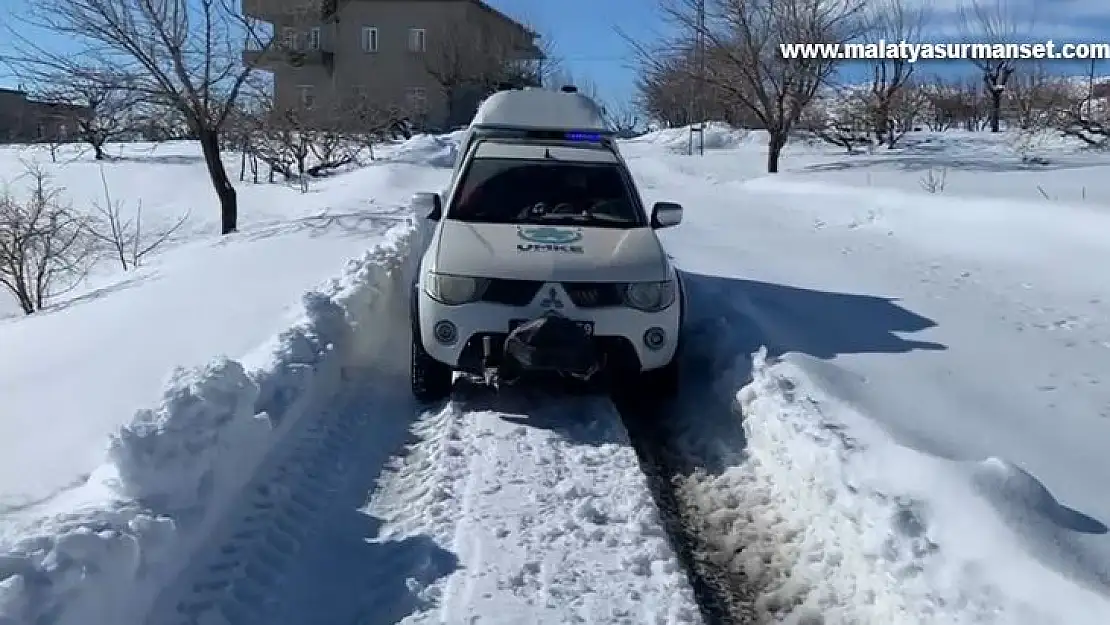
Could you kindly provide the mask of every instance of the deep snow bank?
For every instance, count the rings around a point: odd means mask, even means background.
[[[418,134],[396,146],[389,158],[393,161],[417,164],[442,168],[450,168],[454,166],[462,133],[456,132],[445,135]]]
[[[0,537],[0,624],[125,625],[141,622],[157,592],[183,568],[269,451],[298,420],[317,413],[308,408],[330,396],[340,382],[344,365],[372,366],[376,357],[391,348],[399,333],[382,322],[395,319],[412,277],[409,249],[420,244],[412,224],[391,230],[384,243],[348,265],[341,277],[304,296],[304,318],[279,336],[267,363],[251,372],[238,362],[224,358],[198,369],[176,371],[158,407],[141,411],[111,439],[109,461],[82,486],[57,497],[15,531]]]
[[[704,147],[708,150],[732,149],[746,145],[766,145],[767,137],[766,132],[732,127],[722,122],[709,122],[704,132]],[[653,131],[635,138],[621,141],[623,144],[652,146],[672,152],[687,152],[690,145],[691,125],[678,128],[670,128]],[[695,138],[695,147],[699,145]]]
[[[771,363],[762,349],[752,360],[752,381],[736,395],[736,409],[743,414],[747,446],[744,462],[717,475],[695,474],[682,485],[687,496],[700,501],[722,553],[733,554],[731,566],[743,570],[761,591],[757,609],[762,618],[791,623],[873,623],[877,625],[982,623],[1095,625],[1106,622],[1110,600],[1087,587],[1099,586],[1098,574],[1083,568],[1082,556],[1048,563],[1037,559],[1036,546],[1068,540],[1069,531],[1058,520],[1067,513],[1034,478],[996,458],[969,464],[940,460],[897,445],[871,421],[829,393],[837,378],[836,365],[793,354]]]

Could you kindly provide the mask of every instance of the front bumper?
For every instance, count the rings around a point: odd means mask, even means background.
[[[417,286],[417,318],[423,345],[430,356],[458,370],[481,374],[487,366],[498,367],[512,320],[538,318],[550,311],[536,302],[526,306],[511,306],[487,302],[478,302],[456,306],[447,306],[435,301]],[[594,325],[592,340],[605,368],[626,371],[646,371],[660,368],[670,363],[676,353],[681,314],[678,300],[664,311],[649,313],[625,307],[612,307],[581,309],[576,307],[564,296],[565,307],[557,312],[572,320],[592,321]],[[457,328],[456,339],[448,344],[435,339],[435,326],[441,321],[449,321]],[[645,344],[644,336],[651,328],[662,328],[666,339],[660,348],[652,349]],[[485,360],[487,345],[491,356],[491,360]]]

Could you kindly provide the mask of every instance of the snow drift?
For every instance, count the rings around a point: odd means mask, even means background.
[[[349,263],[342,276],[304,296],[303,319],[277,337],[269,362],[250,372],[239,362],[223,358],[197,369],[176,371],[157,407],[141,411],[111,439],[109,461],[80,486],[48,502],[44,512],[0,540],[0,622],[4,625],[51,623],[57,625],[123,625],[142,621],[158,591],[177,576],[272,448],[297,421],[317,415],[310,407],[333,394],[346,366],[387,366],[380,357],[403,332],[389,325],[405,316],[398,316],[414,272],[408,251],[419,244],[417,231],[410,224],[393,229],[381,245]]]
[[[390,160],[400,162],[410,163],[440,168],[450,168],[454,166],[459,146],[458,133],[454,133],[447,135],[438,135],[422,134],[416,135],[398,145],[390,156]]]
[[[733,569],[741,570],[760,591],[756,608],[761,620],[792,623],[881,623],[889,625],[978,623],[1095,625],[1104,622],[1110,607],[1101,573],[1074,548],[1069,559],[1060,559],[1058,549],[1097,522],[1059,504],[1035,478],[999,458],[969,463],[940,459],[898,445],[870,419],[832,393],[839,375],[836,365],[793,352],[773,362],[763,348],[753,356],[751,381],[737,393],[734,409],[743,416],[747,446],[744,461],[713,477],[703,471],[686,480],[684,491],[712,513],[706,521]]]
[[[722,122],[709,122],[704,132],[704,147],[708,150],[719,150],[735,148],[746,145],[766,145],[767,137],[766,132],[734,128]],[[689,149],[691,137],[691,125],[678,128],[670,128],[653,131],[632,139],[625,140],[620,143],[634,145],[647,145],[673,152],[685,153]],[[695,148],[700,144],[695,138]]]

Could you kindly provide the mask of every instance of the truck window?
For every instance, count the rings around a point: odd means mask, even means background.
[[[580,225],[594,227],[630,228],[646,226],[646,219],[632,195],[629,182],[620,165],[609,163],[558,162],[534,160],[481,158],[473,160],[464,175],[458,192],[446,218],[473,223]]]

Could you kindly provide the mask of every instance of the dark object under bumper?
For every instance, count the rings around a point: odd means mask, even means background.
[[[559,373],[582,379],[589,379],[601,368],[602,360],[589,336],[572,321],[561,316],[544,316],[525,322],[509,332],[504,344],[501,367],[502,374],[513,372],[550,372]]]
[[[589,336],[570,321],[557,317],[534,319],[518,327],[511,332],[479,333],[472,336],[465,344],[458,362],[458,369],[476,375],[483,375],[490,369],[496,369],[504,373],[517,369],[523,372],[552,372],[590,379],[595,373],[636,372],[641,371],[641,363],[633,345],[627,338],[620,336]]]

